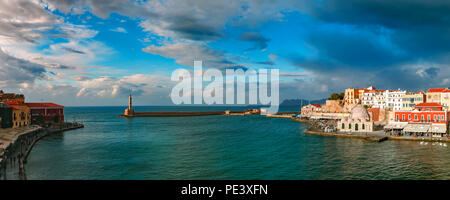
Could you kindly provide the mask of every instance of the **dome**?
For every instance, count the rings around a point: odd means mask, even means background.
[[[370,116],[366,109],[361,105],[358,105],[354,107],[351,112],[351,117],[349,117],[353,120],[369,121],[370,120]]]

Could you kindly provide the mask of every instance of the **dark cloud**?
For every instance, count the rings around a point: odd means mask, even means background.
[[[272,66],[276,64],[272,61],[268,60],[266,61],[255,62],[257,63],[255,64],[267,65],[271,65]]]
[[[81,54],[85,54],[85,52],[71,48],[66,47],[62,49],[66,50],[65,51],[73,53]]]
[[[247,50],[250,50],[260,49],[262,50],[267,48],[268,44],[267,44],[270,40],[267,38],[256,32],[244,32],[246,33],[242,33],[239,37],[238,40],[246,41],[254,43],[254,47],[251,48]]]
[[[209,41],[216,40],[223,36],[220,30],[216,30],[216,27],[204,24],[199,20],[189,16],[177,16],[169,19],[171,22],[169,29],[177,33],[183,38],[199,41]]]
[[[361,30],[369,30],[373,31],[377,34],[383,34],[376,31],[380,29],[389,33],[387,40],[404,52],[416,58],[427,58],[434,55],[449,52],[450,38],[450,1],[442,0],[432,0],[428,1],[412,0],[388,1],[366,0],[350,0],[345,3],[335,0],[328,0],[324,1],[307,1],[301,10],[307,13],[315,18],[327,23],[352,25]]]
[[[157,16],[152,12],[139,5],[139,3],[137,2],[126,0],[108,0],[107,2],[100,0],[44,0],[56,8],[65,13],[74,12],[79,12],[79,9],[83,9],[91,11],[94,14],[98,16],[103,18],[107,18],[111,13],[117,13],[122,15],[135,17],[140,16]]]
[[[12,56],[0,50],[0,87],[7,87],[12,88],[16,87],[20,84],[25,83],[33,83],[36,79],[45,78],[45,74],[46,70],[44,66],[39,64],[34,63],[18,58]]]

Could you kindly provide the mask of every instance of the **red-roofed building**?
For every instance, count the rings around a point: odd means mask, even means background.
[[[427,96],[426,98],[427,102],[432,103],[437,103],[442,104],[441,101],[441,97],[442,93],[447,92],[450,90],[447,88],[432,88],[434,89],[429,89],[426,94]]]
[[[449,119],[448,118],[448,112],[443,110],[443,106],[437,103],[422,103],[415,106],[413,111],[396,111],[394,117],[395,115],[395,121],[400,122],[425,123],[449,124],[448,123]]]
[[[310,105],[303,106],[301,109],[301,114],[304,116],[309,116],[314,112],[322,111],[321,110],[321,108],[322,106],[318,104],[308,104]]]
[[[64,106],[52,103],[26,103],[26,105],[30,108],[31,112],[31,123],[34,124],[39,124],[41,125],[46,124],[60,124],[64,122]]]

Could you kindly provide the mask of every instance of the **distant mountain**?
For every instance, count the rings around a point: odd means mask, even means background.
[[[282,106],[300,106],[301,104],[305,105],[310,104],[324,104],[326,103],[326,99],[315,100],[311,100],[293,99],[286,99],[279,105]]]

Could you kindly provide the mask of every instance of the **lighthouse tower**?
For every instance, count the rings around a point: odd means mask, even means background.
[[[129,98],[129,105],[127,109],[125,109],[124,115],[127,116],[134,116],[134,109],[132,107],[132,97],[130,93]]]

